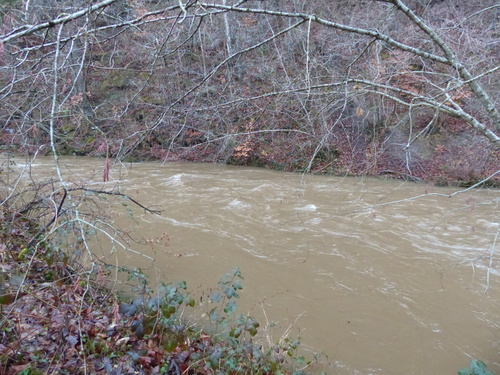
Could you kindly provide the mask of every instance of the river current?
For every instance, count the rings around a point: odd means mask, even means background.
[[[454,374],[473,358],[484,360],[493,372],[500,373],[500,302],[500,276],[497,269],[500,252],[499,223],[499,191],[493,190],[439,188],[428,184],[366,178],[312,176],[257,169],[206,164],[158,163],[116,164],[111,167],[110,182],[102,183],[104,159],[64,158],[60,162],[62,178],[90,188],[120,191],[150,208],[164,210],[160,216],[147,213],[132,204],[115,206],[108,211],[117,227],[127,228],[129,237],[148,244],[129,243],[130,247],[154,259],[119,248],[113,250],[102,243],[94,251],[111,262],[131,267],[138,266],[148,272],[153,282],[186,280],[191,291],[201,297],[229,270],[239,266],[244,278],[238,310],[257,317],[261,324],[259,336],[265,345],[286,335],[301,337],[302,351],[308,359],[318,352],[322,363],[313,369],[331,374]],[[32,163],[30,173],[36,178],[57,178],[52,158],[39,158]],[[14,167],[22,170],[25,160],[18,158]]]

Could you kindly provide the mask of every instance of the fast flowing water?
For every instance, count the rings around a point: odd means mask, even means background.
[[[161,216],[146,214],[132,203],[126,207],[133,211],[132,218],[117,208],[112,211],[117,225],[127,226],[132,237],[146,239],[150,246],[130,246],[154,258],[154,262],[128,251],[115,250],[119,264],[143,267],[156,280],[175,281],[186,280],[190,288],[200,293],[215,285],[223,274],[238,265],[244,277],[239,309],[257,317],[264,336],[277,342],[283,334],[300,335],[305,353],[322,353],[323,365],[315,367],[313,371],[325,370],[331,374],[454,374],[472,358],[484,360],[490,369],[500,374],[500,302],[500,275],[497,270],[500,253],[499,224],[499,192],[494,190],[472,190],[458,193],[458,189],[440,188],[425,184],[374,179],[308,176],[258,169],[200,164],[146,163],[112,166],[110,182],[102,183],[103,159],[68,158],[61,160],[61,172],[65,179],[99,189],[117,189],[151,208],[164,210]],[[39,159],[32,165],[31,174],[41,176],[56,176],[51,159]]]

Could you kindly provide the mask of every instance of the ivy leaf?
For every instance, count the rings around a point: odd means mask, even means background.
[[[240,336],[242,332],[241,328],[237,327],[230,331],[230,337],[239,338],[239,336]]]
[[[492,373],[487,370],[486,369],[487,365],[483,362],[478,360],[472,360],[470,364],[470,366],[472,370],[472,374],[475,375],[493,375]]]
[[[176,312],[176,308],[174,306],[170,305],[163,305],[162,308],[162,313],[165,318],[168,319]]]
[[[224,312],[229,315],[233,314],[236,311],[237,307],[236,303],[233,299],[233,301],[229,301],[226,305],[224,309]]]
[[[137,307],[136,305],[127,303],[123,303],[119,308],[119,310],[120,314],[125,315],[130,317],[135,315],[137,311]]]
[[[248,329],[249,334],[253,337],[254,336],[255,336],[257,332],[257,328],[252,326],[252,327]]]
[[[486,369],[487,367],[485,363],[481,361],[477,360],[471,360],[469,368],[464,368],[459,370],[458,373],[460,375],[493,375],[491,372]]]
[[[241,290],[243,288],[240,280],[235,280],[232,285],[233,289],[236,290]]]
[[[216,303],[220,301],[221,299],[221,294],[218,292],[213,292],[210,296],[210,300],[211,302]]]
[[[218,322],[220,319],[220,314],[218,313],[216,308],[215,308],[211,310],[209,314],[210,321],[213,323]]]

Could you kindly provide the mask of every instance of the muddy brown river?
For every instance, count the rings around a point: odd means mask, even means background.
[[[500,373],[500,284],[499,191],[440,188],[428,184],[374,179],[307,176],[259,169],[205,164],[160,163],[114,164],[108,182],[102,183],[103,159],[65,158],[60,161],[64,180],[77,182],[96,189],[118,189],[151,208],[164,210],[161,216],[146,214],[139,207],[118,205],[109,211],[117,226],[129,229],[132,237],[147,240],[151,245],[128,244],[134,249],[152,257],[154,261],[118,247],[113,250],[103,242],[94,251],[114,263],[132,267],[139,266],[149,273],[153,282],[185,280],[194,294],[202,295],[218,281],[223,274],[238,265],[245,279],[238,304],[240,312],[248,312],[261,322],[260,339],[264,342],[277,341],[284,335],[301,336],[301,352],[309,358],[319,352],[322,364],[314,367],[315,373],[344,374],[454,374],[473,358],[484,360],[493,372]],[[42,157],[33,163],[31,173],[36,176],[56,176],[51,159]],[[17,159],[16,168],[22,168],[23,160]]]

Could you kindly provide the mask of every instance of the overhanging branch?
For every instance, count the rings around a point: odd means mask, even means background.
[[[79,18],[93,12],[106,7],[120,0],[106,0],[92,6],[81,10],[72,14],[68,15],[49,21],[37,24],[38,25],[24,25],[21,29],[17,29],[7,34],[0,39],[1,43],[6,43],[19,38],[23,36],[29,35],[41,30],[51,28],[68,22]]]

